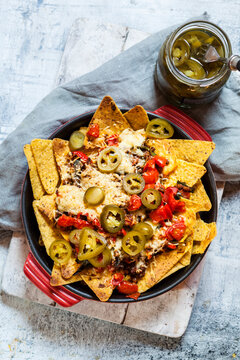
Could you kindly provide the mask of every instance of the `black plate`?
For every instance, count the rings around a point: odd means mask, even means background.
[[[45,269],[48,274],[51,274],[53,263],[49,256],[47,254],[44,247],[40,246],[38,242],[39,238],[39,230],[32,206],[33,195],[28,171],[23,184],[21,201],[22,217],[23,223],[30,247],[33,254],[41,266]],[[205,254],[192,255],[191,264],[168,277],[141,295],[138,300],[146,300],[164,293],[168,291],[188,277],[201,261]],[[216,187],[211,167],[208,161],[205,165],[207,169],[207,173],[203,176],[202,181],[212,204],[212,209],[208,212],[201,213],[201,217],[204,221],[209,223],[217,220],[217,198]],[[56,130],[49,138],[52,139],[56,137],[68,140],[73,131],[79,129],[80,126],[87,126],[92,117],[94,112],[84,114],[68,122]],[[65,285],[67,289],[80,296],[88,299],[99,300],[91,290],[90,288],[80,283]],[[108,301],[110,302],[125,303],[134,301],[133,299],[127,298],[125,296],[114,291],[111,297]],[[174,138],[191,139],[184,131],[169,121],[173,126],[175,130],[174,134]],[[148,113],[149,119],[157,118],[158,116],[154,114]],[[124,112],[129,111],[125,109],[120,109]]]

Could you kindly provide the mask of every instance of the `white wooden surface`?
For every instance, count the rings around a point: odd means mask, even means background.
[[[106,304],[85,300],[74,306],[68,310],[81,314],[125,325],[150,332],[171,337],[180,337],[186,330],[192,310],[198,286],[202,271],[203,263],[184,282],[166,294],[156,298],[146,301],[127,305],[123,304]],[[149,34],[121,26],[110,24],[102,24],[96,21],[90,20],[85,18],[76,20],[71,29],[63,55],[56,80],[56,85],[69,81],[85,73],[94,69],[134,44],[146,38]],[[24,298],[50,306],[53,302],[26,279],[22,271],[23,266],[28,252],[27,242],[24,235],[20,233],[15,233],[12,238],[3,277],[2,288],[7,294]],[[223,184],[219,184],[219,200],[221,197],[223,188]]]

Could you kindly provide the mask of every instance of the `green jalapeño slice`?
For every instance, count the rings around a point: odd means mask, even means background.
[[[145,182],[142,176],[139,174],[132,173],[125,176],[123,180],[123,187],[126,192],[131,195],[133,194],[137,194],[143,191],[143,190],[145,186]]]
[[[111,263],[112,258],[110,250],[107,248],[105,248],[102,253],[101,253],[97,256],[93,258],[89,259],[89,262],[95,267],[105,267]]]
[[[149,188],[144,191],[141,196],[141,200],[143,204],[147,209],[152,210],[157,209],[160,204],[161,204],[162,198],[160,192],[155,189],[153,189]]]
[[[49,250],[49,254],[52,260],[58,265],[62,265],[67,263],[71,256],[72,252],[72,248],[69,242],[63,239],[61,240],[57,240],[52,243]]]
[[[78,247],[79,247],[80,242],[80,238],[82,230],[83,229],[74,229],[76,230],[72,230],[69,235],[69,240],[70,242]]]
[[[102,226],[107,232],[112,233],[116,233],[123,228],[123,226],[125,222],[125,214],[124,210],[115,205],[106,205],[103,209],[101,214],[100,217],[100,221]]]
[[[101,204],[103,201],[105,197],[105,194],[103,189],[99,187],[95,186],[94,186],[87,189],[84,195],[84,202],[91,206],[95,206]]]
[[[153,229],[151,225],[145,222],[141,222],[143,223],[136,223],[138,224],[134,225],[133,230],[137,231],[144,235],[146,240],[149,240],[153,235]]]
[[[84,228],[81,233],[79,247],[79,252],[78,257],[79,261],[88,260],[99,255],[104,250],[105,246],[104,241],[103,243],[104,238],[101,236],[95,231],[89,228]]]
[[[79,131],[74,131],[71,135],[69,141],[69,146],[71,151],[75,151],[80,149],[83,145],[84,143],[84,139],[85,137],[83,133]]]
[[[157,138],[169,138],[173,136],[174,132],[174,130],[171,124],[167,121],[163,119],[154,119],[150,121],[147,126],[146,131],[147,136]]]
[[[118,148],[114,146],[110,146],[101,151],[98,157],[97,162],[98,167],[101,172],[108,173],[112,172],[120,165],[122,158],[122,156]]]
[[[125,252],[131,256],[134,256],[141,252],[144,248],[146,240],[145,236],[139,232],[134,230],[129,232],[124,236],[124,237],[122,241],[122,247]]]

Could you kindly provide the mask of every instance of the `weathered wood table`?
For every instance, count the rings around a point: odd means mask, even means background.
[[[179,340],[166,339],[90,319],[58,310],[46,308],[13,298],[3,293],[1,299],[0,308],[2,316],[0,328],[0,358],[33,359],[47,358],[52,359],[62,358],[99,359],[119,358],[144,359],[158,358],[171,359],[230,358],[234,352],[239,354],[239,291],[236,285],[235,275],[239,270],[237,239],[240,230],[239,226],[237,205],[239,200],[239,185],[227,185],[225,195],[220,209],[219,224],[219,235],[209,252],[194,311],[187,331],[183,339]],[[195,15],[206,10],[204,1],[196,7],[197,2],[184,1],[177,5],[175,1],[169,2],[167,9],[162,2],[149,1],[146,9],[142,2],[120,1],[114,9],[107,2],[93,1],[87,5],[82,1],[69,1],[68,6],[61,1],[54,3],[23,1],[20,6],[12,0],[2,9],[11,16],[3,21],[7,29],[7,37],[2,35],[4,50],[2,63],[5,74],[1,87],[3,91],[2,105],[1,133],[5,136],[50,89],[58,66],[57,62],[65,45],[67,31],[76,16],[97,16],[106,22],[119,22],[149,33],[174,23],[185,20],[188,16]],[[218,4],[219,11],[217,15],[212,4],[208,4],[213,15],[233,38],[232,42],[237,45],[237,33],[230,28],[239,29],[237,18],[229,11],[229,4],[237,9],[238,4],[233,1],[225,4],[221,0]],[[7,235],[0,244],[0,268],[4,266],[9,240]],[[31,289],[26,297],[35,298]],[[8,11],[9,7],[15,8],[14,12]],[[19,23],[16,29],[10,25]],[[114,54],[120,50],[112,48]],[[16,273],[16,279],[21,275]]]

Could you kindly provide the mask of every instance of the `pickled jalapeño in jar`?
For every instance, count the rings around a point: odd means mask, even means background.
[[[200,104],[209,103],[217,97],[230,75],[230,70],[226,64],[221,62],[206,63],[203,61],[202,50],[210,45],[213,46],[221,57],[229,58],[231,55],[231,45],[227,36],[218,26],[206,21],[194,21],[181,26],[168,37],[160,50],[156,65],[155,76],[157,85],[169,101],[181,107],[187,108]]]

